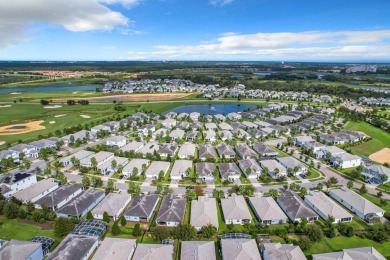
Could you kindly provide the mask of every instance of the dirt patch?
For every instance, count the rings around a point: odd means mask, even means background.
[[[28,224],[40,227],[44,230],[49,230],[53,229],[53,227],[51,223],[49,222],[45,222],[44,224],[40,224],[34,221],[26,219],[18,219],[16,220],[20,223]]]
[[[0,108],[4,108],[11,107],[13,105],[1,105]]]
[[[92,102],[111,101],[111,102],[115,100],[120,101],[144,101],[151,100],[149,101],[162,100],[168,100],[182,98],[194,94],[192,93],[158,93],[156,94],[130,94],[112,95],[100,97],[96,97],[86,98],[84,99],[88,100]],[[65,100],[64,99],[58,99],[54,101],[56,102],[60,102]]]
[[[0,141],[0,146],[6,143],[5,142],[5,141]]]
[[[52,124],[55,124],[55,121],[51,121],[48,123]]]
[[[66,114],[62,114],[54,116],[56,118],[66,116]]]
[[[369,158],[374,161],[381,163],[390,163],[390,148],[383,148],[383,149],[370,155]]]
[[[12,125],[4,126],[0,127],[0,135],[11,135],[22,134],[34,131],[39,130],[45,129],[45,127],[41,125],[44,121],[42,120],[37,120],[39,121],[34,121],[26,123]]]
[[[83,118],[91,118],[91,116],[87,115],[79,115]]]
[[[57,105],[54,105],[50,106],[44,106],[45,109],[52,109],[56,108],[60,108],[63,106]]]

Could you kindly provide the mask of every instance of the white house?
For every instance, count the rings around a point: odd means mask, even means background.
[[[113,136],[106,139],[106,145],[110,147],[114,147],[121,148],[125,146],[127,142],[127,139],[123,136]]]
[[[362,162],[361,157],[347,153],[342,153],[344,154],[339,154],[332,157],[331,158],[331,162],[334,167],[339,167],[343,169],[348,168],[360,166]]]
[[[272,197],[263,197],[258,196],[254,197],[249,197],[249,203],[258,219],[262,223],[266,225],[270,225],[286,223],[287,221],[287,217]]]
[[[196,150],[196,148],[195,144],[187,142],[180,147],[178,154],[178,157],[181,159],[186,159],[193,158],[195,154]]]
[[[161,161],[153,161],[147,170],[146,169],[145,176],[148,178],[158,178],[160,172],[163,171],[164,175],[168,172],[170,165],[170,163],[169,162]]]
[[[51,179],[44,179],[28,187],[13,194],[14,197],[25,203],[30,202],[34,203],[35,202],[43,197],[48,194],[54,191],[59,187],[59,183],[50,178]]]
[[[189,174],[191,172],[192,168],[192,161],[190,160],[176,160],[173,165],[170,176],[171,176],[171,179],[179,180],[183,178],[184,177],[190,177]]]
[[[104,212],[107,212],[111,219],[115,221],[119,218],[126,206],[130,203],[131,199],[131,195],[130,195],[126,192],[120,192],[118,193],[109,193],[92,211],[92,213],[95,219],[103,219]]]
[[[1,193],[7,198],[11,198],[13,194],[17,192],[25,189],[36,183],[37,183],[37,176],[29,173],[12,173],[1,178],[0,189]]]
[[[141,159],[135,158],[136,159],[132,159],[128,164],[126,164],[122,171],[122,173],[124,176],[129,177],[133,175],[134,173],[134,168],[138,169],[137,170],[137,175],[142,174],[144,169],[143,168],[143,164],[146,170],[150,163],[150,160],[145,159]]]
[[[251,223],[252,219],[252,217],[250,213],[245,200],[243,196],[241,195],[232,194],[230,197],[221,199],[221,204],[225,222],[225,224],[238,224],[242,225],[246,223]]]
[[[268,173],[273,179],[277,179],[283,176],[287,176],[287,169],[282,165],[275,160],[263,160],[259,161],[261,167],[262,167],[264,173],[265,169],[269,170],[268,171]]]

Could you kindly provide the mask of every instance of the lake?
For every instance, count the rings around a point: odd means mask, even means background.
[[[187,113],[198,112],[202,115],[207,115],[208,114],[212,115],[221,114],[225,114],[225,115],[232,112],[241,112],[245,110],[252,109],[256,109],[257,107],[256,105],[240,104],[205,104],[203,105],[188,105],[182,106],[163,112],[163,114],[166,114],[170,112],[175,112],[179,114],[182,113]]]
[[[23,92],[47,92],[66,91],[90,91],[90,90],[94,91],[98,86],[90,85],[84,86],[80,86],[69,84],[60,84],[56,84],[44,85],[40,87],[24,87],[4,88],[0,88],[0,93],[4,93]]]

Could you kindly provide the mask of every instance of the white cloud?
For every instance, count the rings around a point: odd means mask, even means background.
[[[216,7],[221,7],[232,3],[235,0],[209,0],[209,4],[210,4]]]
[[[226,59],[239,57],[243,59],[256,57],[256,59],[277,57],[306,58],[322,58],[326,59],[351,58],[351,59],[380,58],[385,59],[390,57],[390,30],[378,30],[374,31],[331,31],[325,32],[313,31],[293,33],[289,32],[279,33],[263,33],[240,35],[232,33],[225,33],[215,41],[209,44],[170,46],[172,45],[161,45],[155,46],[155,50],[149,53],[149,56],[156,58],[163,58],[168,56],[172,56],[185,58],[206,57],[206,59]]]
[[[102,3],[109,4],[117,3],[126,4],[139,2],[132,0],[105,0],[101,1],[97,0],[35,0],[14,0],[12,1],[0,1],[0,49],[13,46],[28,39],[25,30],[28,25],[38,22],[59,25],[70,31],[77,32],[81,32],[95,30],[102,30],[109,31],[119,26],[124,27],[129,25],[129,19],[119,12],[113,11]]]

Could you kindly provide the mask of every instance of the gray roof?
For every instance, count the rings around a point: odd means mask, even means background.
[[[106,237],[102,242],[94,255],[92,259],[95,260],[126,260],[130,259],[135,250],[136,244],[136,239],[132,239],[112,238]]]
[[[163,198],[161,205],[156,218],[156,222],[183,222],[186,208],[186,199],[184,198],[179,198],[174,195],[165,195]]]
[[[115,142],[120,142],[127,139],[125,138],[127,137],[121,136],[110,136],[112,137],[108,137],[106,140],[106,141]]]
[[[215,198],[211,198],[204,196],[199,196],[197,200],[192,200],[191,203],[191,212],[190,223],[195,227],[200,227],[204,226],[208,224],[211,224],[217,228],[218,228],[218,217],[217,212],[216,199]]]
[[[178,156],[194,156],[196,149],[196,148],[195,144],[187,142],[180,147],[179,153],[178,151]]]
[[[222,239],[221,244],[222,258],[225,260],[261,260],[260,254],[255,239]]]
[[[307,259],[303,253],[299,246],[291,245],[287,244],[273,243],[265,243],[262,245],[264,254],[268,256],[267,260],[305,260]]]
[[[153,210],[154,206],[159,199],[159,195],[151,194],[149,195],[136,195],[127,209],[124,214],[126,216],[136,216],[146,218],[150,215]]]
[[[201,145],[198,150],[199,154],[199,158],[215,158],[215,151],[214,147],[213,147],[209,145]]]
[[[238,144],[237,145],[235,148],[237,152],[241,155],[245,157],[258,158],[258,154],[247,145],[242,143]]]
[[[56,248],[53,252],[48,255],[47,260],[65,260],[84,259],[88,253],[94,245],[99,239],[99,237],[95,236],[78,235],[70,234],[65,237],[65,238]]]
[[[352,260],[356,259],[365,260],[385,260],[386,258],[381,254],[373,247],[359,247],[361,248],[356,248],[344,249],[340,252],[327,253],[321,254],[314,254],[312,259],[315,260]]]
[[[56,190],[40,199],[35,202],[36,205],[45,205],[50,208],[53,208],[61,202],[63,201],[70,196],[70,195],[83,188],[82,184],[67,184],[62,186],[61,186]]]
[[[144,159],[140,159],[137,158],[133,159],[127,164],[126,165],[123,169],[123,171],[130,171],[132,172],[135,166],[137,168],[139,173],[142,171],[142,165],[144,164],[148,166],[150,162],[150,160]]]
[[[161,153],[167,154],[173,156],[177,149],[178,149],[178,145],[175,143],[170,143],[166,144],[162,145],[162,146],[158,151],[159,154],[163,154]]]
[[[157,260],[155,259],[164,260],[172,260],[174,257],[174,246],[172,245],[160,244],[138,244],[132,260]]]
[[[111,152],[101,151],[99,152],[93,156],[96,159],[97,163],[98,163],[108,158],[109,157],[114,155],[115,154]]]
[[[93,214],[101,215],[105,212],[107,212],[109,216],[114,216],[119,213],[121,213],[119,211],[123,208],[124,208],[131,198],[131,195],[127,194],[127,192],[122,192],[118,193],[109,193],[92,211]]]
[[[316,217],[317,215],[297,194],[289,191],[288,191],[283,194],[277,197],[277,201],[285,212],[294,219],[300,219],[304,217],[306,218],[311,217]]]
[[[77,152],[61,159],[60,158],[60,162],[68,161],[72,158],[74,157],[76,159],[80,160],[85,158],[89,158],[93,156],[95,153],[91,151],[81,150]]]
[[[332,154],[333,155],[345,153],[346,151],[336,146],[327,146],[323,148],[320,149],[326,153],[328,153],[328,152]]]
[[[142,146],[143,148],[144,144],[143,142],[139,142],[133,141],[134,142],[130,142],[123,147],[118,150],[125,151],[138,151]]]
[[[332,216],[336,219],[347,218],[349,217],[352,218],[352,215],[323,193],[319,191],[310,191],[308,195],[305,196],[305,202],[306,200],[309,202],[313,205],[326,216]]]
[[[145,175],[157,175],[159,174],[161,170],[165,173],[169,170],[170,164],[170,162],[160,161],[153,161],[147,170],[146,169]]]
[[[219,162],[218,167],[221,177],[226,179],[231,176],[237,176],[241,175],[240,169],[238,167],[235,163],[220,163]]]
[[[329,195],[331,196],[335,195],[340,198],[341,198],[355,209],[362,213],[364,215],[371,213],[384,212],[384,210],[351,190],[346,187],[342,187],[338,189],[333,189],[329,191]]]
[[[243,160],[239,160],[238,163],[242,171],[246,174],[247,169],[250,169],[251,171],[250,175],[255,175],[255,176],[262,171],[260,166],[259,165],[256,161],[255,159],[247,159]]]
[[[295,169],[293,168],[297,167],[301,169],[306,168],[306,166],[305,166],[297,160],[291,157],[277,157],[276,160],[282,165],[288,169],[288,168]]]
[[[243,196],[241,195],[236,195],[234,194],[230,197],[221,199],[221,204],[224,217],[225,220],[230,219],[248,219],[252,220],[252,217],[250,213],[245,200]]]
[[[14,197],[22,201],[27,202],[29,201],[34,202],[33,199],[42,193],[43,193],[57,186],[58,188],[59,183],[50,178],[51,179],[44,179],[32,185],[25,189],[19,191],[13,194]]]
[[[181,245],[181,259],[186,260],[214,260],[216,259],[215,250],[215,245],[214,241],[183,241]]]
[[[199,176],[214,176],[214,163],[202,162],[200,162],[195,164],[196,171],[199,173]]]
[[[251,205],[253,209],[257,214],[260,218],[261,221],[268,220],[276,220],[287,219],[287,217],[272,197],[249,197],[250,205]]]
[[[22,260],[29,259],[30,256],[41,247],[42,247],[42,244],[40,243],[28,241],[12,240],[8,241],[3,247],[0,247],[0,259],[9,260]]]
[[[73,216],[79,216],[92,204],[101,196],[105,193],[103,190],[95,190],[91,188],[87,190],[82,194],[68,203],[58,210],[57,209],[57,213]]]
[[[286,170],[284,166],[283,166],[275,160],[262,160],[261,159],[260,164],[264,170],[265,166],[266,167],[268,168],[269,172],[274,172],[276,168],[278,168],[280,173],[285,172],[286,172]]]
[[[179,176],[182,174],[180,173],[184,173],[188,170],[191,170],[192,168],[192,161],[190,160],[176,160],[174,163],[174,164],[171,171],[171,176]]]

